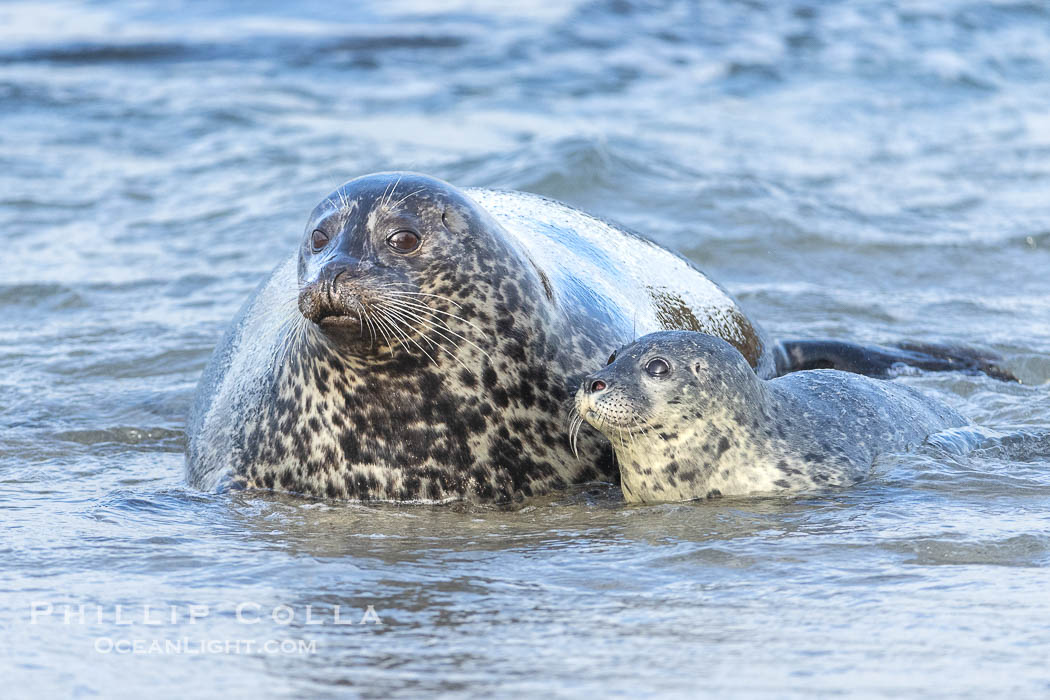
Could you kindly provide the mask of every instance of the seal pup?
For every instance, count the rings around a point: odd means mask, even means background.
[[[568,484],[615,476],[611,452],[598,434],[581,435],[585,459],[575,460],[567,446],[564,414],[591,361],[643,334],[673,328],[716,334],[737,348],[758,376],[771,377],[813,363],[879,373],[902,360],[900,353],[837,342],[774,343],[729,294],[687,260],[642,237],[560,203],[527,193],[457,188],[433,177],[411,173],[379,173],[350,180],[321,202],[311,214],[297,248],[249,298],[218,345],[200,380],[187,428],[187,478],[197,488],[251,487],[343,499],[440,502],[448,500],[505,501],[545,493]],[[903,358],[913,364],[927,356],[918,351]]]
[[[719,338],[700,333],[675,331],[650,334],[614,354],[605,368],[586,377],[576,392],[574,429],[584,420],[609,438],[619,463],[622,491],[627,502],[681,501],[718,496],[798,492],[853,484],[867,476],[877,455],[918,445],[935,432],[968,424],[955,410],[906,386],[836,370],[804,370],[766,381],[757,376],[737,350]]]

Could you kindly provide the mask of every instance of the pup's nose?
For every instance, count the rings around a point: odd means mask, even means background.
[[[608,387],[605,382],[599,379],[591,382],[589,388],[590,393],[596,393],[604,390]]]

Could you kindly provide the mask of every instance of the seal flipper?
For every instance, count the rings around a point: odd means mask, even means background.
[[[896,347],[869,345],[833,340],[791,340],[782,342],[777,361],[778,374],[814,369],[836,369],[876,377],[887,377],[903,366],[929,371],[959,371],[967,373],[983,373],[1000,381],[1019,382],[1016,376],[1002,365],[1002,357],[993,352],[961,346],[931,343],[902,343]]]

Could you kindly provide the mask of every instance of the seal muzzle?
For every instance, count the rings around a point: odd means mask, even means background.
[[[362,314],[363,300],[361,280],[362,266],[360,262],[348,257],[341,256],[330,261],[322,267],[314,281],[301,287],[298,299],[298,307],[304,317],[320,325],[359,325]]]

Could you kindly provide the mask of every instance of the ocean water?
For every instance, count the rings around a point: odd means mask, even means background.
[[[489,696],[1046,697],[1050,692],[1050,132],[1050,6],[1042,2],[915,1],[483,2],[479,0],[290,3],[43,2],[0,4],[0,697],[337,697]],[[518,508],[361,506],[256,494],[196,493],[183,483],[184,424],[198,376],[226,324],[252,289],[295,245],[311,207],[337,185],[361,173],[414,168],[465,186],[503,187],[541,193],[619,221],[689,255],[776,336],[975,342],[1000,351],[1023,385],[952,373],[899,378],[949,402],[994,437],[977,451],[933,448],[879,462],[870,480],[848,491],[795,499],[726,499],[694,504],[624,507],[614,487],[593,484]]]

